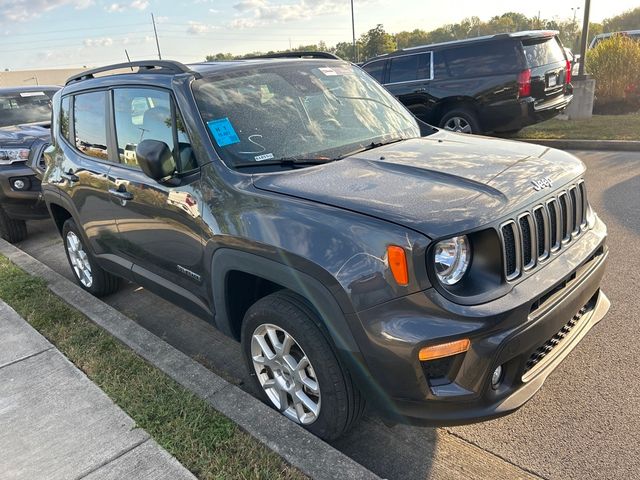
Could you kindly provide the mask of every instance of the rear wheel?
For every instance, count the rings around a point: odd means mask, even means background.
[[[454,109],[447,111],[442,118],[440,123],[440,127],[448,131],[460,133],[477,134],[481,133],[480,124],[475,114],[470,110],[466,108],[454,108]]]
[[[280,291],[258,300],[246,313],[242,327],[242,346],[248,366],[257,387],[267,401],[289,419],[301,425],[322,439],[332,440],[346,432],[362,415],[364,408],[364,400],[354,384],[348,371],[342,366],[328,340],[318,325],[318,318],[302,298],[288,291]]]
[[[27,236],[27,232],[26,221],[14,219],[7,215],[4,209],[0,206],[0,237],[11,243],[16,243],[24,240]]]
[[[120,279],[101,268],[94,259],[84,244],[79,229],[73,219],[68,219],[63,226],[62,234],[67,258],[77,282],[83,289],[96,296],[105,296],[117,291],[120,285]]]

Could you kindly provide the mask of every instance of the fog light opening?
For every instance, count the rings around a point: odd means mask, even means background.
[[[12,182],[13,189],[18,191],[27,190],[28,188],[28,183],[27,185],[28,180],[19,178],[18,179],[14,179]]]
[[[491,386],[493,389],[497,389],[502,380],[503,373],[503,369],[502,365],[499,365],[494,371],[491,377]]]

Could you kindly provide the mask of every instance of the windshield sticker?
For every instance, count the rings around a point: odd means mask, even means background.
[[[319,70],[323,73],[328,76],[335,76],[339,74],[332,68],[328,67],[327,67],[319,67]]]
[[[221,119],[212,120],[207,123],[209,129],[220,147],[223,147],[241,142],[229,119],[225,117]]]
[[[255,161],[262,161],[269,160],[274,158],[274,156],[272,153],[268,153],[268,154],[259,155],[254,157],[255,159]]]
[[[43,92],[21,92],[18,94],[22,97],[28,97],[41,96],[45,96],[45,93]]]

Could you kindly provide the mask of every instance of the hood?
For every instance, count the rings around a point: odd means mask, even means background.
[[[0,128],[0,147],[15,147],[30,148],[34,141],[39,140],[48,140],[51,135],[48,122],[43,124],[35,124],[19,125]]]
[[[372,216],[411,228],[432,238],[436,238],[472,229],[490,223],[515,212],[532,202],[547,196],[554,190],[580,176],[585,170],[583,163],[571,154],[545,147],[520,142],[451,133],[441,131],[428,137],[408,140],[375,149],[334,162],[309,168],[254,176],[254,184],[258,189],[300,198]],[[552,189],[534,190],[531,182],[548,176],[552,183]]]

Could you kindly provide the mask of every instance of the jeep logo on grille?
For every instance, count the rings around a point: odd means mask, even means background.
[[[552,183],[550,178],[548,177],[544,177],[536,180],[532,180],[531,182],[535,191],[539,191],[545,188],[549,188],[552,187]]]

